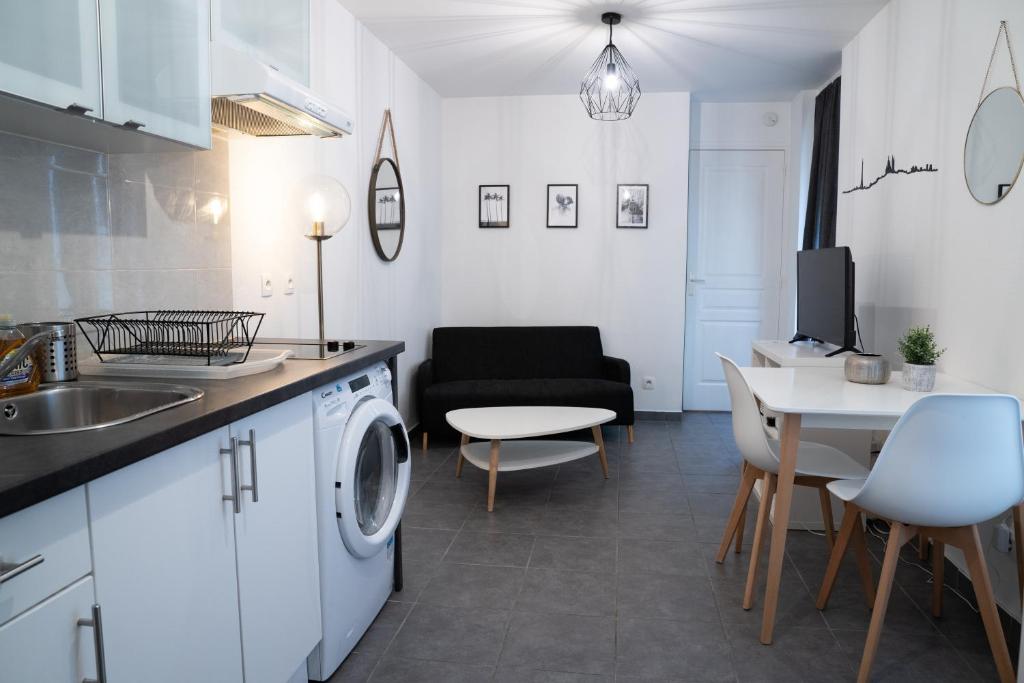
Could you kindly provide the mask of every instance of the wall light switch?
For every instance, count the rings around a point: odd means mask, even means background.
[[[283,294],[290,295],[294,294],[295,290],[295,279],[293,274],[287,274],[285,278],[285,282]]]
[[[654,390],[655,386],[655,378],[651,377],[644,377],[642,381],[642,390]]]
[[[261,297],[271,297],[273,293],[273,284],[271,276],[267,273],[262,273],[260,279]]]

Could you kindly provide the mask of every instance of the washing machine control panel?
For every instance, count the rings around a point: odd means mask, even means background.
[[[379,363],[365,370],[343,378],[331,384],[320,387],[313,396],[317,410],[322,419],[346,419],[360,399],[366,396],[391,398],[391,373],[385,364]]]

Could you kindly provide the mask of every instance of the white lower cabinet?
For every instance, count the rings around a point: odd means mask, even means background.
[[[228,444],[228,430],[224,428],[180,445],[87,484],[90,510],[97,602],[102,604],[108,683],[175,682],[183,681],[231,683],[242,679],[232,502],[222,499],[232,491],[230,457],[219,450]]]
[[[321,637],[313,459],[311,402],[308,393],[125,468],[88,484],[97,602],[102,604],[108,683],[203,681],[217,682],[282,683],[300,666]]]
[[[245,677],[246,683],[285,683],[321,638],[313,449],[312,403],[308,393],[231,425],[231,438],[237,438],[242,486],[249,487],[242,491],[241,512],[234,518]]]
[[[79,620],[91,620],[94,595],[92,578],[85,577],[0,627],[0,680],[14,682],[80,683],[87,679],[96,680],[95,642],[96,634],[92,625],[79,624]]]

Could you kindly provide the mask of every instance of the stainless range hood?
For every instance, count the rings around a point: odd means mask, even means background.
[[[221,43],[214,42],[211,46],[213,86],[212,121],[214,126],[260,137],[311,135],[323,138],[336,137],[352,133],[355,125],[352,117],[339,108],[316,97],[307,90],[251,56]]]

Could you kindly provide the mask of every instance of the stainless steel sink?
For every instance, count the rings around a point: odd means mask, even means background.
[[[0,435],[37,435],[92,430],[132,421],[160,411],[194,401],[202,397],[205,392],[194,387],[159,383],[143,383],[80,381],[60,384],[44,385],[35,393],[0,400]]]

